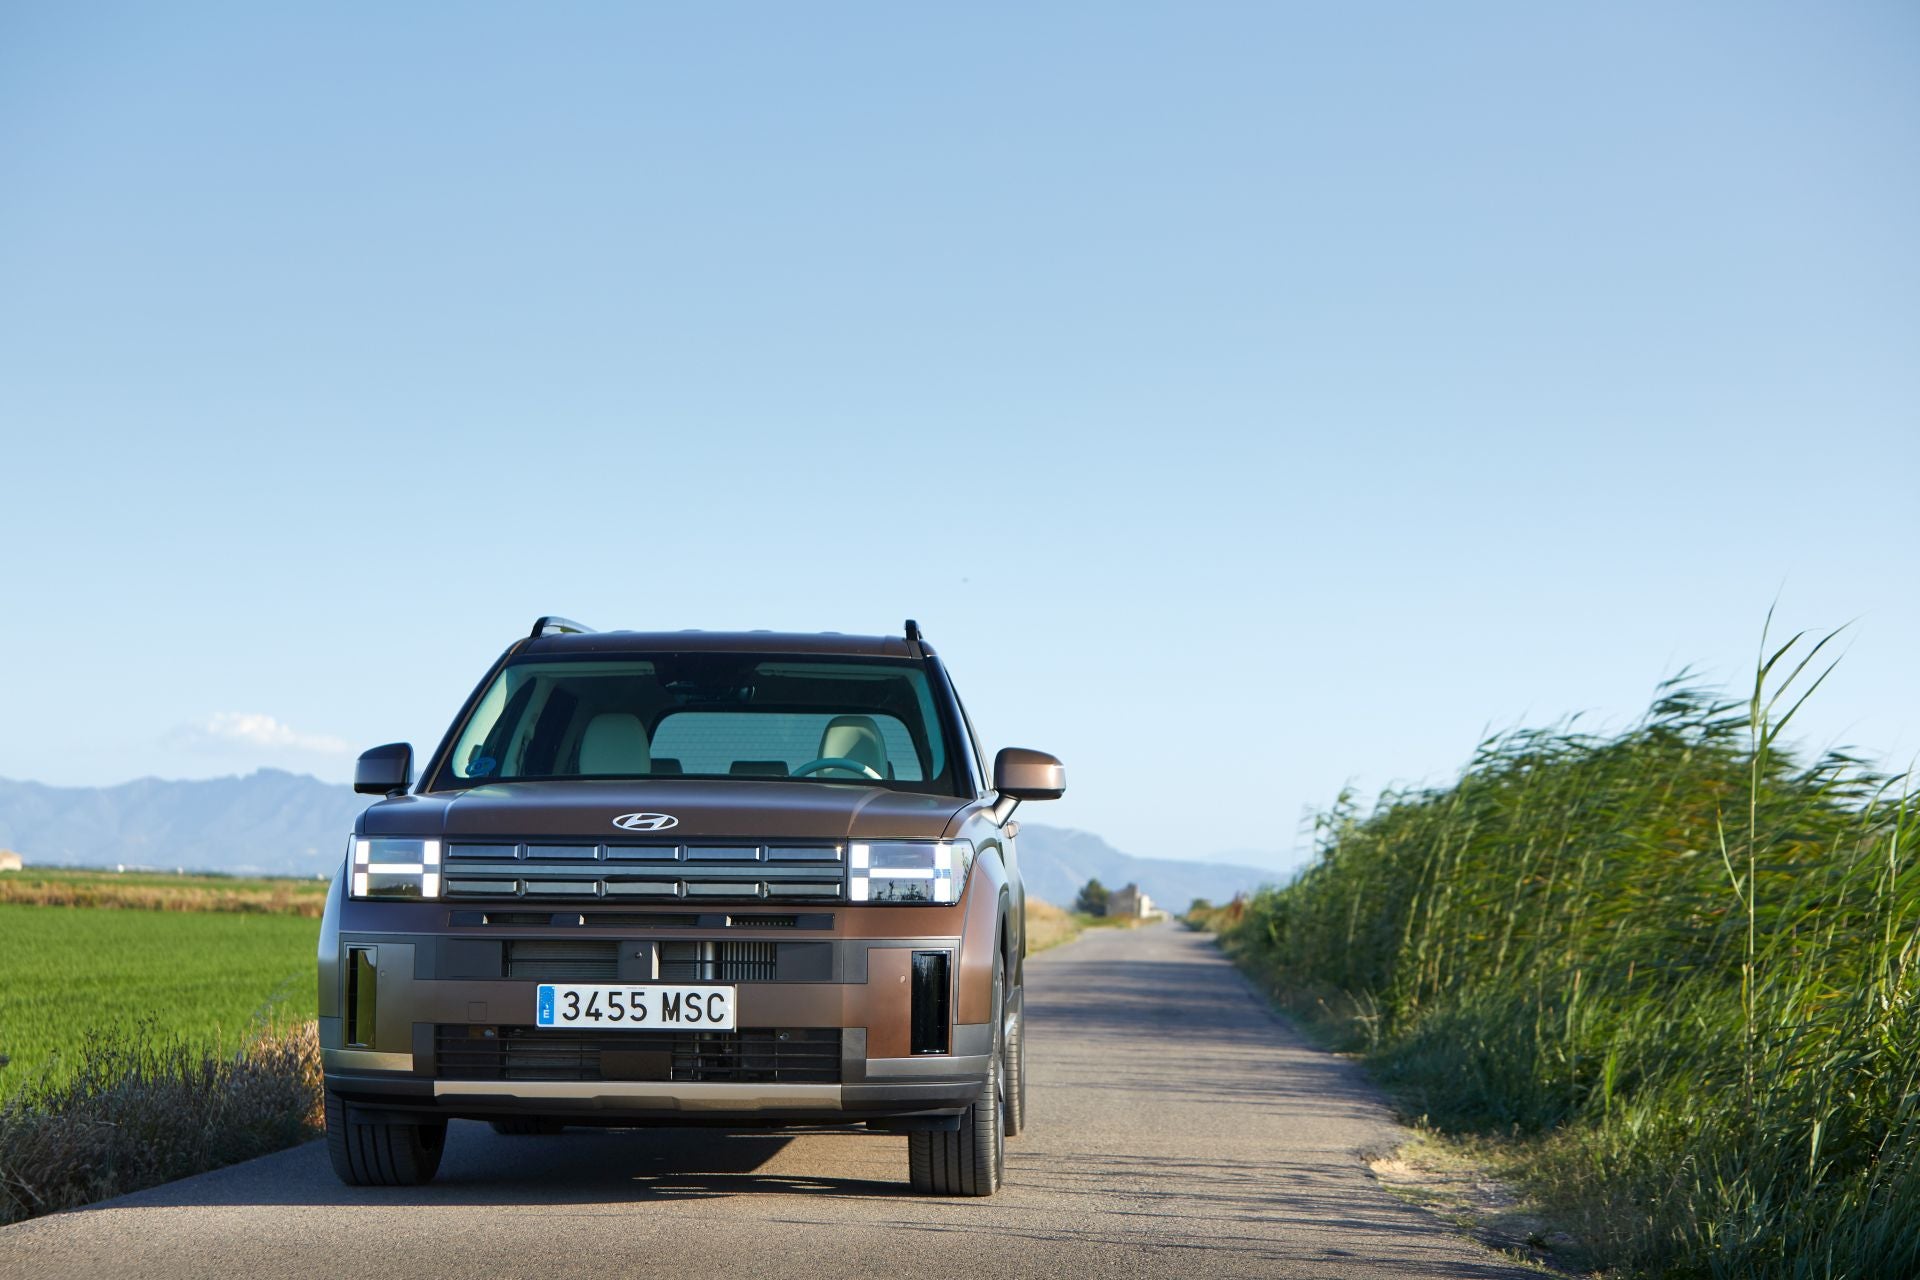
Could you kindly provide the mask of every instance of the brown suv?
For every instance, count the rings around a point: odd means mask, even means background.
[[[987,775],[973,729],[941,663],[910,620],[903,638],[754,633],[596,633],[560,618],[543,618],[493,666],[413,784],[411,747],[394,743],[359,758],[355,789],[386,797],[363,812],[328,900],[319,943],[319,992],[329,1148],[336,1173],[349,1184],[417,1184],[436,1173],[450,1117],[490,1120],[501,1133],[553,1133],[567,1125],[713,1125],[731,1128],[850,1122],[908,1135],[912,1187],[932,1194],[990,1195],[1000,1183],[1004,1143],[1024,1122],[1023,900],[1010,816],[1018,801],[1062,795],[1065,770],[1051,755],[1003,749]]]

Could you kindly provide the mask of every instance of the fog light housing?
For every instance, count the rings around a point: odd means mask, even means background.
[[[439,898],[441,890],[441,842],[437,839],[356,838],[352,842],[351,875],[351,893],[354,898],[430,900]]]
[[[967,840],[948,841],[917,841],[857,842],[849,845],[849,901],[854,902],[949,905],[958,901],[974,858],[974,848]]]

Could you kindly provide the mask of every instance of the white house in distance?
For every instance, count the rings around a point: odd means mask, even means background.
[[[20,854],[11,850],[0,849],[0,872],[15,871],[23,870],[23,860]]]
[[[1166,912],[1153,906],[1150,898],[1133,882],[1110,894],[1105,913],[1110,917],[1145,919],[1165,918]]]

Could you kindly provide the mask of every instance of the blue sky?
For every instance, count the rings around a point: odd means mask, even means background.
[[[1805,735],[1907,759],[1920,750],[1914,453],[1920,421],[1920,11],[1909,5],[1101,5],[920,10],[895,6],[8,6],[0,15],[0,658],[0,775],[81,784],[286,767],[344,778],[354,749],[399,737],[430,743],[494,654],[544,611],[608,626],[890,630],[915,615],[948,659],[989,742],[1052,748],[1069,762],[1070,798],[1033,817],[1090,829],[1139,854],[1285,861],[1303,840],[1292,818],[1356,785],[1445,776],[1486,728],[1582,710],[1617,724],[1682,664],[1740,682],[1776,595],[1786,626],[1854,625],[1844,666],[1806,715]]]

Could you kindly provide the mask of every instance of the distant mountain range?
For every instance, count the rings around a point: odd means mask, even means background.
[[[196,781],[170,781],[148,778],[108,787],[54,787],[38,783],[0,780],[0,846],[18,851],[28,863],[91,866],[127,865],[250,874],[309,875],[335,870],[356,817],[368,802],[349,787],[279,770],[261,769],[249,775]]]
[[[199,781],[144,779],[109,787],[59,787],[0,779],[0,847],[19,851],[29,864],[118,865],[299,876],[331,873],[337,866],[354,819],[369,801],[345,786],[278,770],[262,769],[250,775]],[[1030,894],[1069,907],[1081,886],[1095,877],[1110,889],[1134,882],[1161,904],[1180,911],[1196,896],[1220,901],[1279,876],[1251,866],[1136,857],[1115,849],[1095,834],[1023,822],[1017,846]]]

